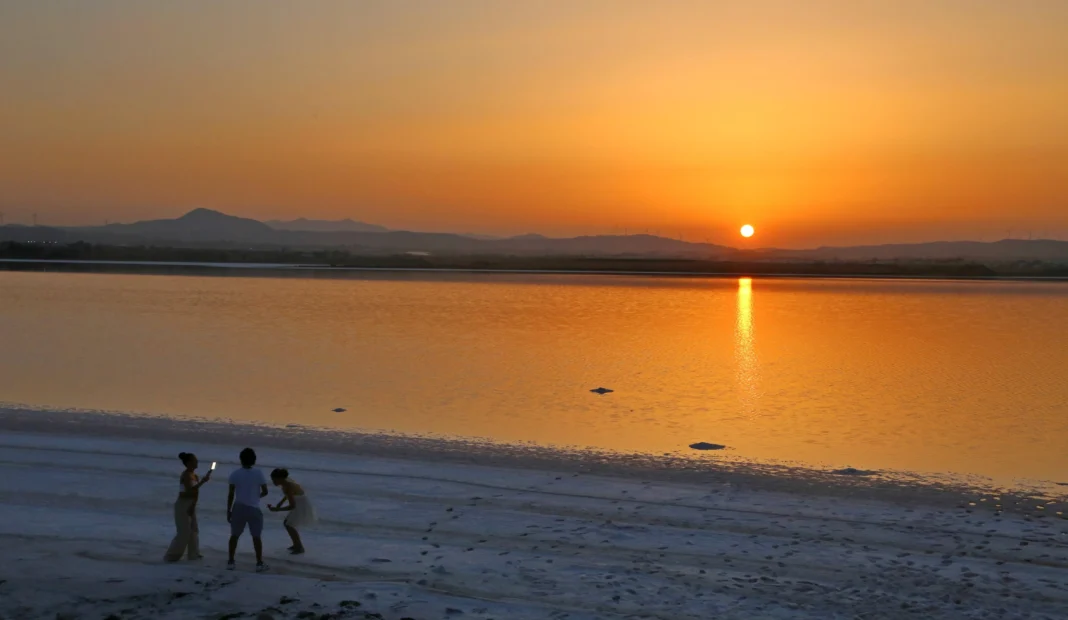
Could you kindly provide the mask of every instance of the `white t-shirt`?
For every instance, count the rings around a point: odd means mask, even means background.
[[[229,478],[229,484],[235,486],[235,504],[241,504],[258,508],[260,502],[261,486],[268,484],[267,478],[261,469],[254,468],[241,468],[233,472]]]

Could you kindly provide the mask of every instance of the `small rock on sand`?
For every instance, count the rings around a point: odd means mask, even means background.
[[[614,392],[614,390],[602,387],[597,388],[589,390],[593,393],[602,395]]]
[[[835,470],[831,473],[842,475],[859,476],[866,476],[875,474],[877,472],[870,470],[860,470],[852,467],[848,467],[843,469]]]
[[[341,413],[346,411],[346,409],[345,408],[337,407],[338,408],[334,408],[332,411],[336,413]]]
[[[706,442],[697,442],[699,443],[690,444],[689,448],[696,450],[722,450],[726,448],[725,445]]]

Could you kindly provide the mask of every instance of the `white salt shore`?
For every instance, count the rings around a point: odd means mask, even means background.
[[[13,431],[0,433],[0,618],[248,618],[521,619],[894,618],[1068,618],[1068,526],[1055,517],[741,489],[730,483],[649,482],[639,478],[465,464],[259,447],[261,467],[286,466],[314,500],[323,522],[304,533],[308,554],[288,557],[280,516],[269,514],[264,539],[270,573],[254,574],[250,540],[242,539],[236,572],[225,571],[225,479],[244,445],[67,434]],[[161,557],[173,533],[171,512],[181,466],[176,457],[181,450],[197,452],[201,462],[220,461],[216,479],[203,488],[199,508],[203,561],[165,564]]]

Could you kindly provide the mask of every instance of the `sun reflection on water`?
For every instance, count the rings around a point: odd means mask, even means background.
[[[758,363],[756,357],[754,337],[752,279],[747,277],[739,278],[735,335],[735,350],[737,365],[738,394],[745,413],[751,415],[757,413],[758,387]]]

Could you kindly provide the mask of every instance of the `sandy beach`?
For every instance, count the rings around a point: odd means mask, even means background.
[[[1000,512],[986,507],[884,499],[768,490],[722,479],[674,481],[644,479],[641,475],[590,473],[567,467],[552,469],[452,462],[443,459],[332,452],[257,445],[262,467],[286,466],[312,497],[323,521],[304,533],[308,554],[289,557],[280,515],[268,514],[264,542],[270,573],[254,574],[250,540],[242,540],[236,572],[225,571],[225,477],[235,466],[240,441],[191,441],[172,431],[182,423],[144,422],[108,438],[106,431],[60,425],[52,433],[12,429],[15,415],[7,412],[0,447],[0,530],[6,558],[0,565],[0,618],[413,618],[542,619],[703,618],[1062,618],[1068,615],[1068,528],[1062,518],[1041,510]],[[199,507],[203,560],[166,565],[161,557],[174,531],[171,514],[180,466],[176,456],[180,450],[195,451],[203,463],[219,460],[218,476],[203,489]]]

